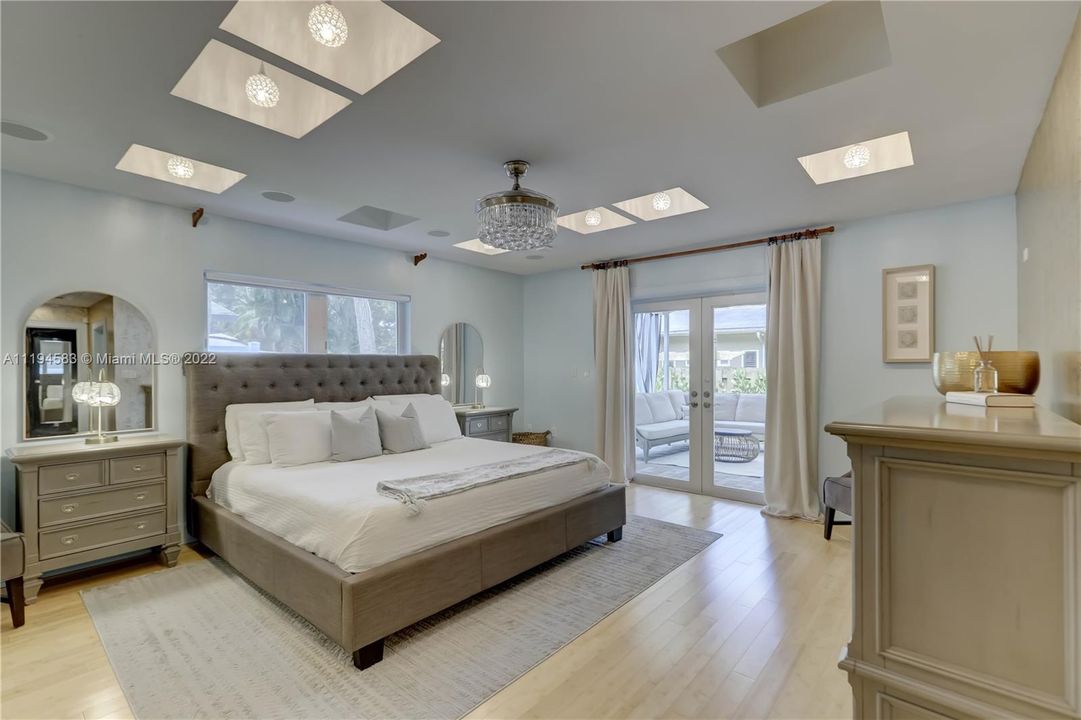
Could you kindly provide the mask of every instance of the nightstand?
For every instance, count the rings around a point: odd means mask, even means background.
[[[512,417],[518,408],[504,407],[486,407],[480,408],[460,407],[454,409],[464,436],[507,442],[511,442],[512,424]]]
[[[180,534],[177,522],[180,477],[179,458],[184,441],[158,434],[128,436],[106,445],[88,445],[80,441],[56,443],[27,443],[9,449],[6,453],[16,468],[21,530],[26,542],[26,568],[23,576],[26,602],[33,602],[42,584],[41,574],[142,549],[159,548],[159,560],[168,567],[175,566],[180,549]]]

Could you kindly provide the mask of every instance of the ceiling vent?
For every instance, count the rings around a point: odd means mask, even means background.
[[[419,218],[372,206],[362,206],[337,219],[340,221],[383,231],[389,231],[402,227],[418,220]]]

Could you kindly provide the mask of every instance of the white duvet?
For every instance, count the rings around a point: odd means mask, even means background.
[[[361,572],[424,549],[492,527],[606,487],[611,476],[608,467],[600,460],[591,472],[585,462],[486,485],[428,501],[420,514],[411,515],[404,504],[376,493],[380,481],[427,475],[524,457],[545,450],[535,447],[465,437],[435,444],[429,449],[344,463],[324,462],[287,468],[229,462],[214,472],[208,494],[216,503],[264,529],[331,562],[347,572]]]

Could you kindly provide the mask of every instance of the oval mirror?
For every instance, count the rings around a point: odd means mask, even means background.
[[[117,432],[152,429],[154,425],[154,340],[151,325],[141,311],[121,298],[100,292],[80,291],[54,297],[34,310],[25,324],[25,340],[23,437],[27,440],[106,433],[114,437]],[[84,391],[90,386],[77,384],[100,380],[113,385],[91,398]]]
[[[471,324],[461,322],[455,323],[444,330],[440,340],[439,349],[442,371],[441,383],[443,396],[454,404],[469,404],[474,402],[476,389],[473,380],[483,367],[483,343],[479,331]]]

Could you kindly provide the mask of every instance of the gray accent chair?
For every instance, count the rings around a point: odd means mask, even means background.
[[[13,532],[6,525],[0,524],[0,577],[5,583],[13,626],[17,628],[23,625],[25,621],[25,602],[23,578],[25,567],[25,546],[22,533]]]
[[[852,513],[852,475],[851,471],[839,477],[826,477],[822,483],[821,490],[822,501],[825,509],[824,537],[827,541],[831,539],[833,525],[851,525],[851,521],[835,520],[835,513],[839,511],[851,517]]]

